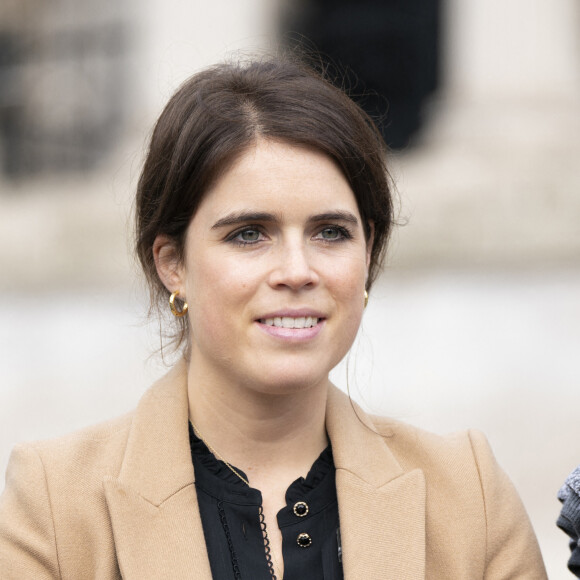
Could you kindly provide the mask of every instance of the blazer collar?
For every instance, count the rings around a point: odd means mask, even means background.
[[[158,506],[182,488],[194,482],[194,473],[192,461],[183,461],[189,454],[187,366],[184,360],[180,360],[168,373],[154,384],[144,395],[135,411],[124,459],[118,479],[137,491],[145,499],[152,504]]]
[[[188,426],[187,368],[183,360],[149,390],[141,400],[134,414],[123,463],[118,477],[106,477],[103,483],[112,525],[116,551],[122,577],[126,580],[149,578],[166,578],[204,580],[212,578],[195,490],[193,463],[187,459],[190,453]]]
[[[189,457],[187,366],[182,360],[146,393],[135,411],[119,476],[104,478],[104,488],[111,519],[119,566],[124,580],[163,577],[197,579],[210,579],[211,574],[195,489],[193,463],[183,458]],[[404,471],[386,444],[390,433],[378,434],[370,418],[336,387],[331,387],[328,395],[326,426],[333,450],[340,518],[344,575],[346,580],[365,580],[371,578],[424,579],[425,544],[425,482],[421,470]]]
[[[333,454],[336,470],[336,480],[341,532],[344,576],[346,580],[366,580],[370,578],[417,579],[425,577],[425,482],[422,470],[404,471],[388,447],[387,442],[392,432],[386,431],[379,434],[369,417],[341,391],[333,387],[329,392],[326,417],[327,432],[332,443]]]

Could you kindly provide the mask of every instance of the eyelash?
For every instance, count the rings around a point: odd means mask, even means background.
[[[341,226],[334,224],[336,225],[326,225],[318,232],[317,236],[321,235],[323,231],[331,230],[336,231],[339,235],[339,237],[332,239],[321,238],[324,242],[329,243],[337,243],[352,239],[352,233],[345,227]]]
[[[260,236],[264,235],[259,226],[246,226],[242,228],[233,232],[227,237],[226,241],[232,243],[237,246],[243,247],[247,246],[254,245],[260,241],[259,239],[254,241],[246,241],[241,239],[242,235],[247,232],[257,232]]]
[[[317,233],[314,237],[319,239],[326,243],[330,244],[343,242],[352,239],[353,235],[346,227],[335,224],[324,225]],[[259,239],[253,241],[247,241],[240,238],[244,233],[251,232],[257,232],[260,236],[264,235],[260,227],[258,226],[246,226],[233,232],[227,237],[226,241],[234,244],[240,247],[245,247],[254,245],[263,240]],[[331,239],[319,237],[322,233],[322,232],[329,230],[336,231],[339,235],[337,238]]]

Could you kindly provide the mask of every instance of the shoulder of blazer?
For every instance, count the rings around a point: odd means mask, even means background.
[[[428,482],[433,476],[463,480],[467,470],[473,474],[474,482],[480,478],[480,471],[482,464],[493,470],[499,470],[485,436],[477,430],[466,430],[443,435],[430,432],[409,424],[391,418],[372,416],[371,420],[376,430],[383,438],[404,471],[420,468],[424,472]]]
[[[159,454],[150,449],[151,438],[166,442],[165,424],[173,418],[165,412],[175,406],[187,417],[183,393],[183,363],[157,381],[144,395],[134,411],[116,419],[88,427],[56,439],[20,444],[14,448],[6,473],[6,488],[0,498],[0,569],[4,568],[5,561],[11,562],[7,579],[31,577],[40,578],[56,577],[77,578],[93,577],[97,565],[100,578],[119,578],[113,532],[105,490],[106,481],[117,481],[125,468],[139,473],[142,465],[150,465],[152,473],[145,474],[144,479],[164,479],[154,471],[159,461]],[[140,446],[134,444],[136,425],[141,433],[155,432]]]
[[[117,418],[86,427],[57,438],[22,444],[26,447],[34,449],[38,453],[46,468],[53,465],[59,469],[72,468],[77,464],[85,470],[85,480],[93,466],[102,473],[99,484],[103,476],[118,476],[131,431],[137,418],[144,415],[146,424],[151,417],[151,412],[155,413],[163,399],[170,399],[174,397],[174,391],[179,389],[175,378],[183,374],[184,363],[179,363],[146,390],[134,410]]]
[[[52,440],[20,444],[15,447],[10,459],[6,476],[6,487],[0,499],[0,568],[4,570],[7,580],[31,577],[40,579],[61,577],[85,578],[90,574],[86,568],[91,562],[98,561],[100,577],[117,578],[117,568],[112,536],[103,487],[103,478],[108,474],[119,474],[126,447],[133,415],[127,415],[118,419],[104,423]]]
[[[117,418],[84,428],[56,438],[20,444],[17,448],[22,447],[34,450],[41,460],[46,469],[73,469],[73,476],[75,465],[82,466],[86,476],[91,464],[99,465],[101,470],[115,472],[115,466],[119,466],[125,450],[128,437],[134,415],[134,411]]]
[[[120,417],[87,427],[58,438],[21,444],[15,447],[13,454],[23,456],[36,456],[42,466],[49,492],[53,491],[53,502],[63,501],[62,510],[73,509],[76,501],[90,502],[93,496],[100,503],[103,497],[102,480],[107,477],[118,478],[121,472],[136,424],[142,431],[154,430],[156,439],[163,430],[166,421],[163,410],[168,401],[181,399],[175,394],[183,387],[177,380],[183,373],[183,364],[178,364],[145,391],[136,409]],[[147,444],[133,450],[133,454],[143,455],[143,462],[152,462],[155,458],[149,459]],[[183,400],[176,405],[183,406]],[[153,420],[159,415],[157,423]]]
[[[418,446],[422,447],[431,448],[434,450],[451,450],[471,445],[470,440],[471,435],[484,437],[479,431],[471,429],[443,434],[438,434],[399,420],[388,417],[372,415],[370,419],[378,434],[384,438],[388,445]]]

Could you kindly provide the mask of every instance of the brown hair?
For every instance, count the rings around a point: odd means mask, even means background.
[[[371,286],[380,270],[393,220],[393,204],[389,177],[385,165],[386,146],[372,119],[341,90],[332,85],[322,73],[296,59],[272,57],[262,60],[221,64],[206,69],[188,79],[171,98],[155,125],[138,186],[136,198],[136,251],[149,284],[152,306],[160,309],[170,295],[158,277],[153,257],[153,243],[159,234],[173,238],[180,259],[184,258],[184,245],[187,228],[205,193],[217,178],[259,137],[312,148],[330,156],[342,170],[354,193],[363,222],[368,243],[372,243],[367,289]],[[187,316],[175,320],[180,326],[176,341],[178,347],[187,335]]]

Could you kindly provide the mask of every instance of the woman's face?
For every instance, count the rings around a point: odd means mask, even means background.
[[[342,173],[330,159],[321,153],[277,142],[260,140],[243,154],[206,194],[188,228],[184,262],[179,268],[179,291],[189,304],[191,361],[198,379],[237,385],[265,393],[286,393],[326,383],[329,371],[343,358],[355,338],[362,315],[369,254],[355,197]]]

